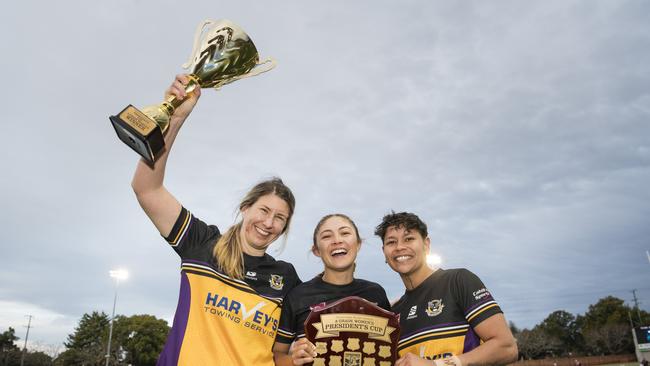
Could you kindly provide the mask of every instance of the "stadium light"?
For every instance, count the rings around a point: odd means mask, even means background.
[[[128,271],[121,269],[115,270],[109,270],[109,276],[115,279],[115,290],[113,308],[112,313],[109,330],[109,334],[107,347],[107,351],[105,356],[106,360],[106,366],[109,366],[111,342],[112,338],[113,325],[115,314],[116,303],[117,297],[117,292],[119,281],[128,279]]]
[[[438,268],[441,263],[442,263],[442,259],[439,255],[434,253],[431,253],[426,256],[426,262],[429,267],[433,269]]]
[[[128,279],[128,271],[124,269],[118,269],[116,270],[110,270],[109,273],[110,277],[114,278],[118,281],[120,280],[124,280]]]

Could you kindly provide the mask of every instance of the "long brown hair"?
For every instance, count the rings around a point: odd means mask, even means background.
[[[244,268],[242,244],[240,233],[242,225],[242,219],[226,231],[218,240],[213,250],[213,255],[218,266],[225,274],[232,278],[239,279],[244,279]],[[255,204],[259,198],[266,195],[273,194],[277,196],[286,202],[289,208],[289,214],[287,218],[285,226],[281,233],[286,235],[288,233],[292,216],[295,208],[295,199],[290,189],[285,185],[281,179],[277,177],[260,182],[252,188],[240,202],[239,209],[241,211]]]

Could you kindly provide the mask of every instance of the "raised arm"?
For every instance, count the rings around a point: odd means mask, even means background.
[[[165,93],[165,98],[172,95],[185,100],[174,112],[171,118],[169,127],[165,136],[165,150],[153,165],[149,165],[142,159],[138,162],[134,176],[131,184],[140,205],[162,235],[168,236],[181,210],[181,205],[172,194],[168,192],[163,183],[168,156],[179,130],[193,109],[200,95],[200,88],[196,88],[192,93],[186,94],[184,87],[188,82],[187,75],[177,75],[174,81]]]

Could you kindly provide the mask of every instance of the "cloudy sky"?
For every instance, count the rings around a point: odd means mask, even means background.
[[[532,327],[554,310],[563,309],[578,315],[603,296],[614,295],[631,304],[634,288],[643,308],[650,311],[650,189],[650,3],[646,1],[315,1],[253,2],[119,0],[111,1],[27,1],[10,3],[0,14],[0,66],[3,71],[0,186],[3,257],[0,269],[0,332],[11,326],[24,338],[28,313],[33,316],[30,340],[42,344],[61,344],[84,313],[98,310],[110,313],[115,289],[107,271],[120,267],[129,269],[131,277],[119,285],[117,313],[128,315],[147,313],[171,320],[176,305],[180,262],[139,208],[129,185],[138,156],[118,140],[107,118],[129,104],[140,106],[161,102],[163,92],[190,54],[196,25],[206,18],[230,18],[248,32],[263,57],[273,56],[279,64],[273,72],[231,84],[218,91],[207,90],[181,132],[169,162],[166,187],[196,215],[223,228],[231,224],[239,198],[257,181],[273,175],[281,176],[297,196],[297,211],[285,251],[270,254],[293,263],[304,280],[320,272],[320,260],[308,254],[312,229],[321,216],[338,211],[354,217],[366,241],[358,260],[358,276],[382,283],[392,299],[404,292],[401,281],[384,263],[379,240],[371,234],[382,216],[391,210],[416,212],[428,223],[434,249],[443,259],[444,268],[467,267],[479,275],[500,303],[508,319],[520,327]]]

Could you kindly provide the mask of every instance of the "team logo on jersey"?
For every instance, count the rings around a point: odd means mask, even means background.
[[[433,317],[438,315],[443,312],[444,304],[442,303],[442,299],[437,299],[439,300],[432,300],[428,302],[427,307],[425,311],[426,312],[428,316]]]
[[[407,316],[407,320],[412,319],[417,317],[417,313],[416,315],[417,309],[417,305],[415,305],[411,307]]]
[[[271,274],[270,281],[269,279],[270,287],[276,290],[282,290],[283,286],[284,286],[283,277],[279,275]]]

